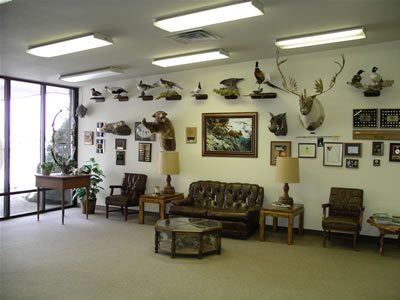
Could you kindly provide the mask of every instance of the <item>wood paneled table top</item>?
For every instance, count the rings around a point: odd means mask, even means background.
[[[183,193],[176,193],[174,194],[158,194],[160,195],[152,194],[145,194],[140,196],[139,201],[139,224],[144,224],[144,203],[154,203],[159,204],[159,208],[160,218],[162,220],[166,218],[165,205],[165,204],[170,202],[173,201],[181,200],[185,197]]]
[[[54,189],[61,190],[61,199],[62,219],[62,223],[64,226],[64,190],[76,188],[85,187],[86,193],[86,217],[88,220],[88,196],[89,192],[88,189],[90,185],[90,179],[91,175],[87,174],[83,175],[67,175],[53,174],[51,175],[35,175],[36,179],[37,195],[37,219],[39,222],[40,206],[39,207],[40,199],[40,188]]]
[[[399,243],[400,241],[400,223],[399,225],[390,223],[391,224],[377,223],[374,221],[373,217],[370,217],[366,222],[370,224],[378,229],[380,233],[380,244],[379,255],[382,256],[383,252],[383,247],[384,235],[387,234],[399,235]]]
[[[304,217],[304,204],[294,204],[293,207],[287,208],[283,208],[275,207],[271,204],[266,207],[263,207],[260,212],[260,242],[265,240],[264,234],[265,222],[265,216],[273,216],[273,231],[277,230],[278,221],[278,217],[288,218],[288,244],[291,245],[293,244],[293,225],[294,217],[299,216],[299,227],[298,232],[303,235]]]

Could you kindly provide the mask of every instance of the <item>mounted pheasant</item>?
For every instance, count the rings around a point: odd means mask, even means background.
[[[303,127],[310,131],[312,131],[316,129],[322,125],[325,116],[323,108],[320,102],[316,97],[332,89],[336,82],[336,78],[342,71],[344,67],[345,63],[345,59],[343,54],[341,55],[342,61],[340,62],[334,61],[339,66],[339,70],[333,77],[330,83],[326,89],[324,87],[323,82],[321,78],[316,80],[314,84],[314,89],[316,93],[312,95],[308,96],[305,88],[303,92],[299,92],[297,83],[295,79],[289,76],[289,85],[280,67],[280,66],[287,61],[287,59],[279,60],[279,50],[277,50],[276,61],[277,67],[282,78],[282,83],[283,89],[299,97],[299,104],[300,108],[299,117]]]

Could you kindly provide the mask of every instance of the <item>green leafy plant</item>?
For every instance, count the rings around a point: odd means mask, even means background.
[[[42,170],[48,172],[46,173],[50,173],[56,169],[57,165],[52,161],[47,161],[43,162],[40,166]]]
[[[103,171],[99,168],[99,164],[95,160],[94,158],[90,158],[88,162],[87,160],[80,169],[83,174],[91,174],[88,199],[90,201],[95,201],[97,193],[105,189],[98,185],[102,182],[105,177]],[[78,188],[74,190],[74,194],[73,199],[78,199],[84,202],[86,195],[85,188]]]

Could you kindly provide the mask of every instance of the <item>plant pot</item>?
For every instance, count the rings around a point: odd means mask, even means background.
[[[88,203],[88,214],[93,214],[95,213],[96,201],[97,200],[89,200]],[[81,201],[81,208],[82,214],[86,214],[86,201],[82,200]]]
[[[50,171],[43,169],[41,170],[42,174],[43,175],[50,175]]]

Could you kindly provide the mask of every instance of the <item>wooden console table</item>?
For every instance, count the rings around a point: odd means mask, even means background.
[[[139,224],[144,224],[144,203],[155,203],[159,204],[160,219],[162,220],[165,219],[166,214],[165,211],[165,204],[170,202],[172,201],[181,200],[185,197],[183,193],[176,193],[174,194],[162,194],[158,195],[152,194],[145,194],[140,196],[139,201]]]
[[[400,241],[400,225],[392,224],[376,223],[372,217],[370,217],[367,221],[370,225],[374,226],[379,230],[380,234],[380,244],[379,255],[382,256],[383,250],[383,243],[385,234],[389,234],[398,235],[399,237],[399,243]]]
[[[293,244],[293,222],[295,216],[299,215],[299,233],[303,235],[304,217],[304,204],[294,204],[293,207],[287,208],[279,208],[275,207],[271,204],[266,207],[262,208],[260,212],[260,242],[265,240],[264,234],[265,222],[265,216],[273,216],[273,231],[277,230],[278,221],[278,217],[288,218],[288,246]]]
[[[64,226],[64,190],[69,189],[84,187],[86,188],[86,217],[88,220],[88,197],[89,193],[88,189],[90,185],[90,179],[91,175],[37,175],[36,174],[37,200],[37,219],[39,222],[40,207],[39,209],[40,197],[40,188],[54,189],[61,190],[61,199],[62,219],[62,223]]]

